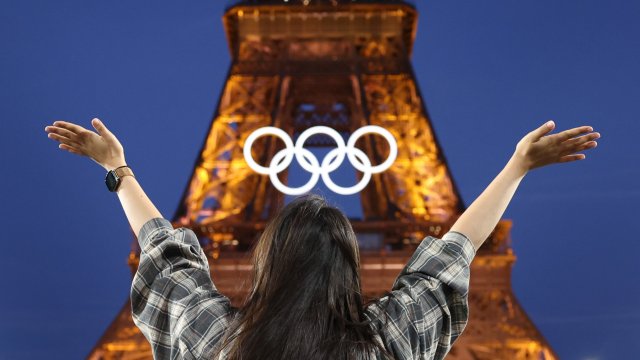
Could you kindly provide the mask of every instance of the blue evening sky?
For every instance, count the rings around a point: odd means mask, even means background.
[[[91,129],[90,119],[99,116],[123,143],[127,159],[143,188],[165,217],[172,217],[205,137],[230,61],[221,16],[226,2],[209,0],[136,2],[79,0],[53,1],[2,0],[0,15],[0,61],[1,181],[2,260],[0,264],[0,359],[81,359],[87,355],[129,296],[131,277],[126,261],[133,237],[117,197],[105,189],[103,169],[89,159],[57,149],[57,142],[47,138],[44,127],[61,118]],[[513,269],[513,292],[530,317],[562,359],[577,360],[631,359],[640,353],[640,311],[639,223],[635,207],[640,201],[640,166],[638,104],[640,97],[640,2],[617,0],[418,1],[419,22],[412,62],[438,138],[466,205],[470,204],[501,170],[521,137],[551,118],[560,130],[590,124],[602,135],[597,148],[588,151],[586,160],[533,170],[522,182],[503,218],[513,220],[512,238],[517,260]]]

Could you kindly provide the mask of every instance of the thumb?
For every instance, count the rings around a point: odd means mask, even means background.
[[[555,128],[555,124],[553,120],[550,120],[541,126],[530,133],[530,137],[531,136],[533,141],[536,141],[546,134],[553,130]]]
[[[99,118],[93,118],[91,122],[93,127],[95,128],[100,135],[106,138],[111,138],[114,136],[113,135],[102,122]]]

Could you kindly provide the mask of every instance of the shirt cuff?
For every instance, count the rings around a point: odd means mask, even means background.
[[[162,230],[170,231],[174,229],[170,221],[162,217],[157,217],[151,219],[144,223],[139,232],[137,239],[141,249],[145,249],[145,247],[149,242],[151,238],[158,232]]]
[[[459,232],[455,231],[449,231],[442,236],[442,240],[459,247],[460,249],[460,253],[468,265],[470,265],[476,254],[476,251],[474,246],[470,239],[465,235]]]

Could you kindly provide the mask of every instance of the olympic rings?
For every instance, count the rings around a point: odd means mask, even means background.
[[[294,145],[288,134],[281,129],[269,126],[260,128],[251,133],[246,139],[243,150],[244,157],[250,168],[260,174],[268,175],[273,185],[281,192],[290,195],[301,195],[311,190],[316,184],[321,176],[328,188],[334,192],[343,195],[350,195],[361,191],[370,181],[372,174],[383,172],[391,166],[397,157],[397,144],[394,137],[388,130],[376,125],[368,125],[358,129],[351,135],[346,144],[340,134],[335,130],[326,126],[314,126],[301,133]],[[382,135],[389,144],[390,151],[386,160],[379,165],[373,166],[365,153],[361,150],[355,147],[356,141],[362,136],[369,133]],[[260,136],[272,135],[281,139],[285,144],[285,148],[277,152],[270,161],[269,167],[260,166],[252,157],[251,150],[254,143]],[[329,175],[344,162],[345,155],[356,169],[363,173],[361,180],[355,185],[350,187],[343,187],[335,184]],[[278,175],[290,165],[294,156],[303,169],[311,173],[311,179],[302,186],[295,188],[288,187],[279,180]],[[304,144],[308,138],[317,134],[324,134],[332,138],[338,146],[329,152],[320,163],[312,152],[304,148]]]

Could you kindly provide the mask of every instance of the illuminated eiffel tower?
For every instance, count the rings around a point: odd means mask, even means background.
[[[198,235],[209,258],[212,277],[217,287],[237,305],[245,293],[250,266],[247,260],[248,251],[274,212],[284,203],[284,195],[275,189],[267,175],[260,175],[249,168],[243,156],[243,144],[250,133],[261,127],[276,126],[294,138],[307,128],[318,125],[330,126],[346,137],[364,125],[379,125],[392,133],[398,144],[398,156],[390,169],[375,175],[359,195],[362,216],[351,221],[360,241],[363,289],[367,296],[375,297],[390,289],[393,281],[420,241],[427,235],[439,237],[446,233],[465,208],[434,132],[410,62],[417,23],[417,10],[406,1],[298,0],[237,1],[227,8],[223,17],[232,61],[213,119],[172,223],[176,227],[189,227]],[[510,246],[510,220],[501,220],[474,259],[470,287],[470,322],[446,359],[558,359],[518,302],[511,291],[510,276],[515,257]],[[151,359],[150,346],[131,320],[131,303],[127,301],[87,358],[92,359]],[[387,142],[377,135],[366,135],[355,144],[376,164],[382,162],[390,151]],[[267,164],[284,145],[274,137],[262,137],[253,144],[253,154],[260,164]],[[314,135],[305,144],[316,148],[335,146],[330,138]],[[133,273],[138,266],[139,249],[135,248],[128,259]],[[286,184],[286,171],[279,176]]]

